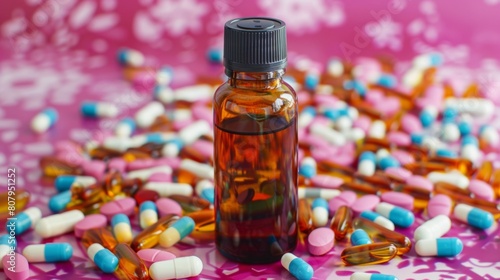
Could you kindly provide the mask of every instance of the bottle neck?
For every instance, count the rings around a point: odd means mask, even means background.
[[[231,71],[226,68],[226,75],[228,75],[228,82],[232,87],[245,89],[262,90],[268,90],[276,88],[281,86],[282,82],[282,77],[285,73],[284,69],[266,72],[247,72]]]

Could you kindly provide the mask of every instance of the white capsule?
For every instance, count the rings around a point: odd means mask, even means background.
[[[156,118],[161,115],[165,113],[165,109],[162,103],[155,101],[149,103],[138,111],[136,112],[135,116],[135,120],[137,124],[138,127],[142,128],[146,128],[152,125]]]
[[[432,183],[443,182],[447,183],[452,184],[462,189],[466,189],[469,185],[470,181],[466,176],[457,171],[452,171],[447,173],[434,171],[435,172],[430,172],[427,176],[427,177]]]
[[[181,162],[179,169],[187,171],[195,175],[199,178],[204,179],[208,179],[213,180],[214,176],[214,171],[213,167],[207,164],[200,163],[189,159],[183,159]]]
[[[364,131],[361,128],[355,127],[351,129],[343,132],[343,133],[347,140],[354,142],[357,142],[365,139],[366,135]]]
[[[136,127],[134,120],[131,118],[125,118],[119,122],[115,128],[115,135],[121,137],[130,137],[133,133],[135,130],[135,125]]]
[[[153,280],[174,279],[193,277],[199,275],[203,269],[203,262],[198,257],[194,256],[190,256],[188,257],[181,257],[170,260],[156,262],[151,265],[149,269],[149,274]]]
[[[457,124],[450,122],[451,123],[446,123],[442,126],[441,133],[441,138],[446,142],[454,142],[459,140],[460,138],[460,132],[458,127]]]
[[[376,120],[371,123],[371,124],[368,131],[368,136],[372,138],[376,138],[381,139],[385,138],[386,132],[386,123],[380,120]]]
[[[157,173],[161,173],[172,174],[172,169],[168,166],[157,166],[157,167],[135,170],[128,173],[127,174],[127,178],[131,179],[136,178],[138,178],[142,180],[147,180],[152,174]]]
[[[445,100],[445,107],[455,109],[459,113],[463,114],[464,113],[469,114],[475,117],[479,117],[483,118],[483,117],[487,119],[491,117],[495,110],[495,106],[492,101],[487,99],[481,98],[462,98],[450,97]]]
[[[346,131],[352,128],[353,122],[348,116],[340,116],[335,122],[335,128],[342,132]]]
[[[156,86],[154,94],[156,99],[165,104],[170,104],[174,102],[175,100],[174,91],[169,87],[160,87]]]
[[[132,143],[131,138],[125,137],[112,136],[104,139],[102,146],[107,149],[113,150],[114,151],[123,152],[132,147],[133,141]]]
[[[196,184],[195,189],[197,195],[200,197],[203,191],[203,190],[211,188],[212,190],[214,187],[214,183],[209,180],[203,179],[205,180],[201,180]]]
[[[359,173],[366,176],[370,176],[374,175],[376,167],[375,163],[373,161],[369,160],[363,160],[358,163],[358,170],[357,168],[358,173]]]
[[[376,155],[376,159],[377,163],[381,162],[379,161],[386,157],[390,156],[390,152],[386,149],[379,149],[378,151],[377,149]]]
[[[423,78],[423,72],[421,69],[417,68],[412,68],[406,72],[403,76],[402,80],[402,84],[407,88],[411,89],[418,85],[422,82]]]
[[[143,187],[143,189],[152,190],[156,191],[162,197],[168,197],[174,195],[176,195],[191,196],[193,192],[193,188],[188,184],[184,183],[162,182],[147,182]]]
[[[301,128],[307,127],[307,126],[311,124],[315,117],[315,115],[316,113],[314,108],[312,107],[307,107],[299,114],[298,121],[298,127]]]
[[[432,136],[428,136],[424,137],[422,144],[423,147],[429,149],[430,153],[434,154],[436,151],[437,150],[441,148],[446,148],[446,145],[437,138]]]
[[[346,143],[346,139],[344,135],[341,133],[331,128],[324,125],[322,125],[318,123],[313,123],[310,127],[310,132],[314,135],[319,137],[333,145],[338,146],[342,146]]]
[[[479,136],[480,139],[485,142],[489,145],[495,147],[499,144],[500,140],[500,137],[498,131],[494,128],[490,126],[486,126],[481,132]]]
[[[196,84],[198,85],[189,86],[181,88],[174,90],[174,96],[176,100],[191,102],[195,102],[201,100],[208,100],[212,98],[215,91],[214,87],[210,85],[206,84]]]
[[[313,188],[311,188],[299,187],[298,190],[298,195],[299,199],[304,198],[322,198],[328,200],[329,200],[339,195],[340,195],[341,191],[336,189]]]
[[[79,210],[72,210],[67,212],[66,212],[49,216],[43,218],[36,224],[35,228],[35,232],[43,238],[47,238],[56,236],[67,233],[73,231],[75,224],[84,219],[84,214]]]
[[[414,233],[414,238],[416,242],[423,239],[435,239],[443,236],[450,230],[451,226],[451,221],[449,217],[444,215],[439,215],[427,221],[421,225],[416,229]]]
[[[476,145],[466,145],[462,147],[460,153],[461,157],[469,160],[473,163],[477,163],[481,155],[481,153]]]
[[[340,77],[344,72],[344,67],[342,61],[341,61],[337,59],[332,59],[328,62],[327,69],[327,73],[332,76],[335,77]]]
[[[185,127],[181,130],[179,132],[179,138],[182,140],[185,145],[189,145],[196,141],[199,138],[204,135],[210,135],[213,133],[212,129],[208,123],[203,120],[199,120]]]

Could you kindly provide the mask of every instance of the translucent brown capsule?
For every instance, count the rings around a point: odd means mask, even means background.
[[[431,192],[425,189],[415,186],[404,184],[396,184],[393,188],[394,191],[405,193],[411,195],[414,199],[414,209],[425,209],[427,206],[432,194]]]
[[[347,191],[345,190],[353,191],[357,193],[362,195],[367,194],[374,194],[378,195],[380,192],[379,190],[375,188],[370,185],[357,183],[343,183],[339,188],[340,190]]]
[[[118,259],[119,260],[118,267],[113,274],[119,279],[126,279],[135,280],[150,279],[148,269],[145,264],[142,260],[130,246],[124,243],[120,243],[115,247],[113,252]]]
[[[497,197],[500,197],[500,169],[494,171],[491,177],[491,185],[493,188],[495,192]]]
[[[298,223],[300,232],[306,233],[306,234],[310,233],[313,229],[312,213],[311,206],[307,199],[302,198],[304,199],[299,199],[298,208]]]
[[[493,172],[494,171],[493,167],[493,163],[490,161],[484,161],[478,170],[476,175],[476,179],[479,180],[489,183],[492,178]]]
[[[363,175],[359,173],[355,173],[354,177],[355,179],[354,183],[361,183],[370,185],[375,188],[378,189],[382,189],[391,190],[391,182],[387,177],[378,175],[377,174],[370,176]]]
[[[149,128],[150,131],[157,132],[169,132],[173,130],[173,124],[171,120],[165,115],[160,115],[155,119],[153,123]]]
[[[107,228],[103,227],[104,228],[97,228],[86,230],[83,235],[81,241],[86,250],[90,245],[96,243],[100,244],[104,247],[112,251],[118,243],[114,237],[111,231]]]
[[[190,235],[195,241],[200,242],[211,242],[215,240],[215,219],[214,210],[210,209],[206,209],[186,214],[190,217],[195,221],[195,226],[194,230]]]
[[[183,210],[184,211],[189,213],[205,209],[207,209],[211,206],[209,201],[199,197],[186,196],[182,195],[173,195],[169,197],[169,198],[178,202]]]
[[[344,239],[347,234],[352,230],[352,218],[353,214],[351,209],[347,206],[343,206],[339,207],[335,213],[334,217],[332,219],[330,226],[330,228],[334,231],[336,240],[340,240]]]
[[[336,173],[345,175],[349,177],[352,177],[356,171],[353,169],[349,167],[337,164],[332,162],[326,161],[320,161],[317,163],[317,167],[319,171],[323,171],[325,173]]]
[[[361,265],[378,264],[388,262],[396,256],[398,251],[395,245],[389,242],[381,242],[379,243],[375,243],[355,246],[349,247],[343,250],[340,257],[343,263],[347,265]]]
[[[443,163],[431,162],[427,162],[419,161],[421,162],[416,162],[407,164],[403,166],[405,168],[412,172],[415,175],[420,175],[425,176],[429,173],[431,172],[438,171],[443,172],[448,170],[449,166]]]
[[[7,218],[12,216],[8,214],[14,209],[19,212],[24,209],[30,200],[30,193],[23,189],[17,187],[16,191],[6,191],[0,193],[0,201],[3,201],[0,204],[0,221]]]
[[[407,253],[411,248],[411,242],[409,238],[397,232],[388,229],[373,222],[363,218],[355,218],[353,221],[353,229],[361,229],[365,230],[374,242],[388,242],[392,243],[396,246],[397,250],[397,254],[400,255]]]
[[[91,159],[98,160],[107,161],[113,158],[122,156],[122,153],[118,151],[113,150],[103,147],[98,147],[93,149],[89,152],[89,157],[90,155]]]
[[[446,165],[449,169],[455,169],[459,171],[463,174],[469,176],[473,174],[475,170],[473,166],[472,162],[464,158],[458,158],[438,157],[432,157],[427,160],[431,163],[437,163]]]
[[[61,160],[55,157],[49,156],[45,156],[40,159],[40,166],[44,175],[51,177],[56,177],[62,175],[82,175],[82,170],[77,164],[69,163],[71,162]]]
[[[174,222],[179,218],[179,216],[172,214],[165,216],[161,218],[154,224],[146,228],[141,232],[132,240],[131,247],[136,252],[142,249],[146,249],[151,248],[157,245],[159,241],[159,235],[166,229]]]

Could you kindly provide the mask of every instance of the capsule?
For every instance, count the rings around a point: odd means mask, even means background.
[[[130,221],[127,215],[123,214],[120,213],[113,216],[111,220],[111,225],[112,231],[118,243],[129,243],[131,242],[133,237],[132,235],[132,231],[130,223]]]
[[[359,173],[366,176],[370,176],[374,175],[376,168],[376,157],[374,153],[369,151],[365,151],[359,156],[358,163],[358,173]]]
[[[144,61],[145,61],[144,55],[140,52],[136,50],[127,48],[122,48],[124,49],[120,49],[117,53],[117,59],[119,63],[123,66],[125,66],[140,67],[144,65]]]
[[[67,261],[72,257],[73,253],[73,249],[71,245],[67,243],[48,243],[44,244],[34,244],[26,246],[23,250],[22,254],[25,256],[29,263],[41,262],[50,263],[56,262]]]
[[[186,278],[191,277],[198,276],[202,272],[203,268],[203,262],[198,257],[194,256],[189,256],[187,257],[182,257],[164,261],[160,261],[152,264],[149,269],[149,274],[153,280],[174,279]]]
[[[185,237],[190,234],[194,230],[195,224],[194,220],[192,218],[185,216],[176,221],[162,233],[159,237],[159,242],[161,246],[167,248],[172,246]]]
[[[112,118],[117,116],[119,112],[117,107],[114,105],[110,103],[100,102],[83,102],[80,108],[81,110],[82,115],[86,117],[97,118]]]
[[[200,180],[196,185],[195,190],[198,195],[199,196],[204,199],[208,201],[212,204],[214,204],[215,194],[214,184],[210,181],[205,179],[204,180]]]
[[[489,183],[492,178],[493,172],[493,163],[490,161],[484,161],[478,170],[476,175],[476,179],[479,180]]]
[[[415,248],[416,253],[420,256],[428,256],[449,257],[453,257],[461,253],[463,249],[463,245],[460,239],[453,237],[448,238],[426,239],[420,240],[416,243]]]
[[[391,242],[397,247],[398,251],[397,255],[401,255],[407,253],[411,248],[411,242],[409,238],[397,232],[388,230],[384,227],[377,224],[369,220],[362,218],[355,218],[353,221],[353,227],[356,229],[361,229],[365,230],[374,242]]]
[[[22,211],[28,203],[30,199],[30,193],[24,190],[25,189],[18,188],[15,193],[16,211]],[[5,219],[12,216],[9,214],[12,208],[8,203],[0,203],[0,219]],[[3,192],[0,192],[0,201],[8,202],[8,197],[12,196],[11,195],[12,191],[7,191]]]
[[[372,243],[371,239],[365,231],[361,229],[356,229],[351,235],[350,239],[353,246],[363,245],[370,244]]]
[[[202,198],[190,196],[180,195],[170,195],[169,198],[179,203],[179,204],[184,212],[189,213],[199,211],[201,210],[210,208],[210,202]]]
[[[47,108],[38,114],[32,119],[31,126],[32,130],[37,133],[44,133],[56,123],[58,119],[58,113],[55,109],[51,108]]]
[[[450,230],[451,226],[451,222],[450,218],[444,215],[439,215],[427,221],[421,225],[415,230],[414,234],[414,238],[416,242],[423,239],[435,239],[443,236]]]
[[[213,167],[208,164],[199,163],[195,161],[188,159],[183,159],[180,164],[179,169],[182,170],[187,171],[193,174],[197,177],[201,179],[206,179],[213,180],[214,174]],[[189,140],[191,145],[196,139],[192,140]]]
[[[157,222],[158,221],[158,217],[157,208],[155,203],[151,201],[144,201],[140,206],[140,225],[142,229],[144,229],[149,226]]]
[[[153,247],[158,244],[160,234],[168,228],[174,222],[180,218],[176,215],[171,214],[165,216],[161,218],[154,224],[145,229],[141,232],[132,240],[131,247],[136,251],[143,249],[148,249]]]
[[[423,127],[426,128],[431,126],[434,122],[435,121],[438,114],[438,111],[436,107],[432,106],[426,106],[421,112],[419,116],[420,121]]]
[[[387,218],[393,222],[394,224],[404,228],[411,226],[415,220],[414,215],[412,212],[405,209],[385,202],[381,202],[375,207],[376,212]]]
[[[97,181],[94,177],[90,176],[65,175],[61,175],[56,178],[54,182],[54,185],[57,191],[60,193],[71,189],[72,184],[78,184],[84,187],[86,187],[94,184],[98,182]]]
[[[134,120],[132,118],[128,117],[123,119],[119,122],[115,128],[115,135],[121,137],[129,137],[133,134],[136,129],[136,125]]]
[[[328,217],[329,213],[328,206],[328,202],[324,199],[320,198],[316,198],[312,203],[313,223],[315,227],[320,227],[325,226],[328,222]]]
[[[165,113],[165,109],[162,103],[161,103],[157,101],[154,101],[149,103],[137,111],[134,118],[136,123],[138,127],[142,128],[146,128],[152,125],[156,118],[161,115]]]
[[[491,227],[493,225],[494,221],[492,214],[481,209],[464,204],[457,204],[454,209],[454,215],[459,221],[465,222],[474,227],[482,229],[486,229]]]
[[[298,195],[299,199],[302,198],[321,198],[327,200],[331,199],[334,197],[338,196],[340,193],[340,191],[335,189],[312,188],[311,188],[298,187]]]
[[[377,274],[358,272],[356,272],[351,275],[350,280],[398,280],[398,278],[392,275],[382,274]]]
[[[298,120],[298,124],[299,128],[307,127],[310,123],[311,124],[314,119],[314,118],[316,115],[316,111],[314,107],[307,107],[303,109],[299,115]]]
[[[376,243],[361,245],[345,248],[342,252],[340,257],[343,263],[347,265],[359,265],[378,264],[387,262],[394,258],[397,255],[398,251],[395,245],[391,243],[387,242],[382,242],[380,243]]]
[[[87,248],[87,253],[89,257],[103,272],[108,273],[113,273],[118,267],[119,261],[117,257],[109,250],[105,248],[100,244],[94,243]]]
[[[391,231],[395,229],[394,223],[390,220],[379,214],[371,211],[363,211],[360,215],[360,217],[367,219]]]
[[[216,223],[213,209],[206,209],[190,213],[185,215],[193,219],[195,223],[195,227],[193,231],[190,235],[194,240],[196,242],[211,242],[215,240],[215,223]]]
[[[31,207],[16,215],[11,219],[7,221],[7,232],[9,232],[13,229],[16,235],[20,235],[31,228],[33,228],[40,219],[41,219],[42,215],[41,210],[37,207]]]
[[[129,245],[121,243],[115,247],[113,251],[115,255],[118,259],[118,268],[114,271],[114,275],[119,279],[135,279],[139,280],[144,279],[149,279],[149,273],[148,269],[143,261]]]
[[[84,232],[81,240],[82,244],[87,250],[92,244],[97,243],[102,245],[109,250],[113,250],[116,246],[118,242],[113,235],[111,231],[104,227],[102,228],[97,228],[89,229]]]
[[[285,253],[281,259],[281,263],[284,268],[288,271],[296,278],[300,280],[308,280],[312,278],[314,274],[313,268],[306,262],[300,258],[297,257],[291,253]]]
[[[332,219],[330,226],[330,228],[334,231],[336,240],[340,240],[344,239],[348,232],[352,230],[352,218],[353,214],[351,209],[348,206],[344,205],[339,207],[335,213],[334,217]]]
[[[72,198],[72,191],[68,190],[55,195],[50,198],[48,205],[49,209],[54,213],[59,213],[63,211],[67,208],[67,205],[71,202]]]
[[[301,162],[299,169],[299,174],[309,179],[315,176],[317,172],[317,165],[315,160],[311,157],[305,157]]]
[[[307,199],[303,198],[304,199],[299,199],[298,214],[298,220],[299,230],[304,233],[308,233],[313,230],[312,214],[312,210],[310,205]]]
[[[61,214],[57,214],[42,218],[36,225],[35,228],[36,233],[43,238],[47,238],[52,237],[63,234],[73,231],[74,225],[84,218],[84,214],[78,210],[72,210]]]

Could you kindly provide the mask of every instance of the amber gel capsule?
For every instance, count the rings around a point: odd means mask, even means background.
[[[282,79],[287,61],[285,23],[281,20],[266,18],[243,18],[229,21],[225,24],[224,37],[224,64],[227,81],[215,91],[213,107],[214,115],[214,151],[215,187],[216,245],[221,254],[234,261],[250,263],[267,263],[281,260],[282,255],[293,250],[297,243],[297,210],[298,206],[297,185],[297,152],[298,148],[297,127],[298,106],[295,91]]]
[[[160,234],[179,218],[177,215],[171,214],[165,216],[161,218],[155,223],[146,228],[141,232],[132,240],[131,247],[136,252],[142,249],[148,249],[153,247],[157,245],[159,241]]]
[[[347,265],[359,265],[378,264],[387,262],[394,258],[397,254],[398,250],[394,244],[387,242],[383,242],[379,243],[375,243],[355,246],[349,247],[343,250],[340,257],[343,263]]]
[[[376,242],[390,242],[394,244],[397,248],[397,254],[400,255],[407,253],[411,248],[411,242],[409,238],[397,232],[392,231],[369,220],[362,218],[355,218],[353,221],[353,225],[354,229],[361,229],[365,230],[372,239]]]
[[[330,228],[334,231],[336,240],[340,240],[344,239],[348,232],[352,230],[352,218],[353,214],[351,209],[347,206],[343,206],[339,207],[331,221]]]

